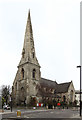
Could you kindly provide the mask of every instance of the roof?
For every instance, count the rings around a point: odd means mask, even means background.
[[[40,82],[41,87],[45,87],[55,89],[55,88],[57,84],[57,82],[55,81],[50,80],[43,78],[42,79],[41,77]]]
[[[40,82],[40,86],[42,87],[39,87],[39,92],[38,90],[37,96],[48,97],[60,98],[61,97],[56,94],[60,93],[64,93],[68,92],[68,89],[72,81],[70,82],[63,83],[59,84],[55,81],[49,80],[50,79],[41,78],[39,82]],[[54,92],[52,93],[48,90],[50,89],[54,89]],[[46,91],[42,88],[47,88],[48,91]]]
[[[67,82],[65,83],[57,84],[56,86],[55,93],[63,93],[68,92],[68,89],[71,83],[72,82]]]
[[[59,96],[55,94],[50,92],[51,91],[46,91],[43,89],[41,88],[47,88],[48,90],[51,89],[55,89],[55,88],[57,84],[57,82],[56,81],[52,81],[44,78],[41,78],[40,81],[40,86],[42,87],[39,87],[39,92],[38,90],[37,96],[45,97],[49,97],[60,98]]]
[[[59,97],[57,94],[60,93],[64,93],[68,92],[68,89],[71,83],[72,82],[68,82],[59,84],[55,81],[49,80],[50,79],[41,78],[39,82],[40,82],[40,86],[42,87],[39,87],[39,92],[38,90],[37,96],[48,97],[60,98]],[[50,92],[49,89],[54,89],[55,92],[53,93]],[[49,91],[45,91],[44,89],[41,88],[47,88],[48,90]]]
[[[76,90],[75,93],[76,94],[80,94],[80,90]]]
[[[50,80],[43,78],[42,79],[41,77],[40,82],[41,87],[46,87],[50,89],[51,87],[51,89],[55,89],[55,93],[63,93],[68,92],[68,89],[72,81],[70,82],[63,83],[59,84],[55,81]]]
[[[37,94],[37,96],[46,97],[59,98],[61,97],[57,95],[52,93],[45,92],[40,89]]]

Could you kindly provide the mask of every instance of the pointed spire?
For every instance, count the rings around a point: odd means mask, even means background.
[[[25,37],[27,34],[28,37],[33,39],[33,34],[31,21],[30,13],[30,9],[29,9],[27,22],[25,34]]]
[[[24,58],[26,58],[24,57],[29,58],[30,54],[29,56],[30,53],[30,50],[34,49],[35,49],[34,46],[33,34],[31,21],[30,10],[31,9],[29,9],[27,21],[25,33],[24,43],[22,53],[22,57]],[[34,50],[34,51],[35,51],[36,50]]]
[[[30,11],[29,9],[28,16],[26,27],[24,41],[24,43],[22,51],[22,58],[19,64],[20,65],[28,61],[32,62],[33,64],[33,62],[37,64],[38,66],[39,64],[35,54],[35,50],[34,43],[33,34],[31,20]],[[22,61],[22,59],[23,59],[23,60]]]
[[[30,10],[29,8],[28,16],[28,20],[30,20]]]

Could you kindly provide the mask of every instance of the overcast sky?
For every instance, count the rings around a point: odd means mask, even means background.
[[[28,14],[28,10],[30,9],[31,15],[31,19],[33,31],[36,55],[41,67],[41,76],[48,79],[52,80],[56,80],[58,83],[65,82],[73,81],[75,89],[79,89],[79,71],[80,70],[75,67],[80,64],[80,0],[0,0],[0,74],[0,85],[10,85],[12,86],[17,70],[17,65],[18,65],[21,58],[21,54],[23,46],[24,38],[25,31]]]

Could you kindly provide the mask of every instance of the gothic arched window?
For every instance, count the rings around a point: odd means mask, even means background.
[[[63,99],[63,101],[66,102],[66,96],[64,94]]]
[[[23,80],[24,76],[24,69],[22,67],[21,73],[21,77]]]
[[[33,54],[33,59],[35,56],[34,51],[32,54]]]
[[[32,77],[35,78],[36,72],[36,70],[34,68],[32,72]]]
[[[25,102],[25,91],[24,87],[21,87],[21,92],[20,97],[21,95],[21,101],[24,102]]]
[[[24,87],[23,88],[22,86],[21,91],[24,91]]]

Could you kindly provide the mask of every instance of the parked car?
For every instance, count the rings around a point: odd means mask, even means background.
[[[10,110],[10,107],[8,105],[4,105],[3,108],[7,110]]]

